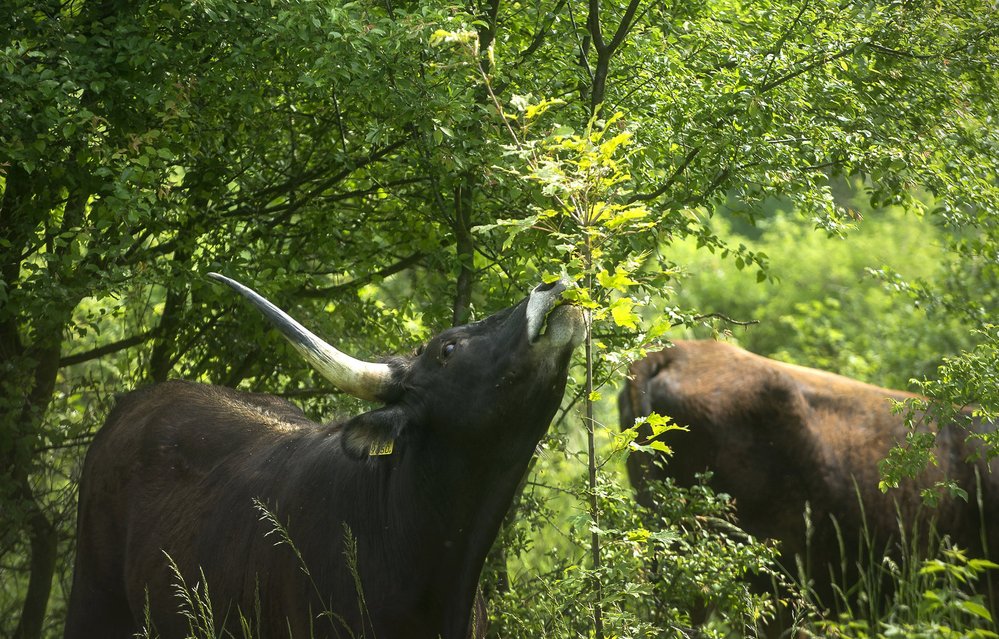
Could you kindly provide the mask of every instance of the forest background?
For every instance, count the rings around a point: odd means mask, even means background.
[[[986,417],[999,413],[999,232],[998,15],[995,2],[715,1],[484,0],[480,2],[159,0],[0,0],[0,318],[0,637],[59,637],[72,564],[76,490],[82,455],[118,392],[176,376],[282,394],[320,418],[360,408],[316,379],[260,320],[203,276],[217,270],[254,286],[342,348],[365,357],[409,351],[441,327],[485,316],[561,270],[588,284],[597,390],[587,394],[581,371],[482,578],[494,636],[591,636],[596,610],[609,636],[669,636],[692,623],[691,614],[705,598],[719,611],[706,633],[746,635],[780,603],[747,590],[746,574],[773,569],[772,548],[705,521],[731,521],[725,498],[702,491],[670,493],[653,527],[634,504],[619,468],[629,443],[618,440],[613,398],[628,360],[682,335],[726,334],[756,352],[930,395],[943,404],[977,402]],[[581,404],[596,400],[596,485],[590,485]],[[914,436],[888,472],[919,472],[929,441]],[[891,635],[893,622],[844,618],[836,631],[857,636]],[[995,628],[967,605],[951,621],[965,636]],[[601,546],[603,564],[592,564],[593,539]],[[651,557],[669,578],[649,572]]]

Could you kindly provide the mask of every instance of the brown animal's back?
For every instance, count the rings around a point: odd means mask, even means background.
[[[960,545],[978,547],[979,518],[976,505],[947,499],[935,513],[927,513],[918,492],[949,476],[974,495],[975,488],[974,467],[963,462],[973,452],[953,426],[944,426],[938,439],[939,466],[931,466],[921,477],[885,494],[879,490],[878,462],[907,434],[903,418],[892,410],[895,403],[918,397],[910,393],[878,387],[830,373],[770,360],[725,343],[710,341],[677,341],[673,347],[636,362],[631,369],[632,377],[619,399],[622,428],[652,411],[672,417],[677,423],[689,427],[689,432],[669,432],[664,438],[675,454],[666,460],[656,460],[647,455],[632,455],[628,462],[629,475],[641,498],[649,503],[648,480],[672,477],[681,485],[693,485],[696,473],[712,470],[711,486],[734,497],[740,523],[752,535],[781,539],[786,554],[805,551],[804,508],[808,501],[816,528],[812,549],[828,547],[832,552],[818,560],[838,563],[838,540],[829,518],[834,517],[841,527],[848,554],[866,525],[881,544],[899,536],[897,519],[900,515],[907,529],[934,516]]]

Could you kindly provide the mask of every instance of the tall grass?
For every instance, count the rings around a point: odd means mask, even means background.
[[[189,584],[174,559],[168,553],[164,553],[173,581],[174,594],[178,601],[178,613],[187,621],[187,637],[201,639],[214,639],[219,636],[216,624],[215,615],[204,571],[199,569],[200,580],[193,584]],[[158,636],[152,621],[151,609],[147,590],[144,612],[145,623],[140,635],[143,639],[154,639]]]
[[[897,538],[889,542],[875,539],[863,512],[856,561],[848,557],[850,542],[836,520],[832,521],[840,555],[836,566],[819,566],[810,561],[815,527],[806,508],[806,550],[790,571],[770,573],[776,581],[772,604],[781,609],[780,628],[767,627],[776,608],[761,607],[762,615],[750,615],[739,606],[751,601],[746,590],[743,604],[724,603],[725,588],[731,590],[740,578],[705,560],[690,562],[706,543],[714,554],[757,543],[729,521],[723,503],[727,498],[702,486],[684,492],[684,504],[662,504],[662,523],[679,516],[675,523],[686,521],[672,534],[649,533],[651,538],[628,546],[652,555],[633,558],[635,571],[629,574],[603,575],[605,590],[617,603],[608,612],[633,600],[636,608],[623,616],[608,613],[608,631],[621,636],[664,636],[745,637],[749,636],[820,637],[847,639],[999,639],[990,604],[990,573],[999,566],[986,559],[973,557],[938,533],[932,521],[924,528],[911,529],[897,516]],[[539,639],[580,637],[579,603],[585,601],[586,578],[572,578],[573,570],[539,579],[530,601],[512,592],[493,601],[498,629],[531,628]],[[253,639],[263,637],[259,588],[253,611],[238,611],[237,635],[224,629],[227,620],[218,618],[203,571],[199,571],[197,583],[188,583],[175,561],[167,556],[180,613],[187,622],[189,639]],[[355,632],[327,605],[313,615],[315,625],[304,639],[329,635],[346,639],[375,639],[357,566],[357,539],[344,527],[344,554],[354,582],[363,628]],[[262,521],[268,522],[277,545],[288,546],[316,593],[318,602],[324,600],[286,526],[263,503],[256,503]],[[683,601],[688,605],[707,594],[707,615],[698,631],[677,623],[688,615],[673,617],[650,603],[668,607]],[[747,557],[726,555],[720,564],[730,567],[739,563],[752,564]],[[147,622],[141,638],[155,639],[147,604]],[[824,601],[816,583],[832,583]],[[657,568],[640,567],[652,557]],[[695,567],[711,574],[686,574]],[[755,567],[766,574],[766,560]],[[743,578],[755,571],[739,570]],[[627,624],[617,627],[631,615],[635,615]],[[715,548],[713,538],[725,542]]]
[[[253,611],[236,610],[239,634],[235,635],[227,629],[227,619],[216,620],[216,608],[212,603],[205,572],[199,568],[199,581],[190,585],[170,554],[164,553],[172,576],[174,592],[178,602],[177,612],[187,621],[187,639],[252,639],[265,637],[261,616],[262,609],[258,584],[254,594]],[[344,639],[376,639],[365,599],[357,562],[357,541],[348,526],[344,523],[344,556],[356,590],[358,611],[363,625],[358,635],[340,614],[335,613],[319,588],[302,554],[295,544],[287,528],[267,505],[254,499],[254,506],[260,513],[260,520],[270,524],[270,529],[264,535],[276,537],[275,545],[287,546],[294,555],[299,568],[305,575],[318,600],[323,603],[321,610],[311,615],[312,623],[307,637],[294,637],[294,639],[315,639],[317,631],[316,622],[325,622],[329,625],[319,636],[331,636]],[[138,636],[142,639],[159,639],[152,620],[147,592],[144,627]],[[285,636],[293,637],[290,625]]]
[[[808,565],[812,542],[810,514],[806,509],[806,557],[797,559],[797,585],[809,613],[801,620],[801,628],[807,635],[848,639],[941,638],[959,637],[974,638],[999,637],[990,604],[990,571],[999,567],[989,559],[970,557],[967,551],[954,545],[948,536],[939,534],[934,519],[928,516],[925,527],[908,527],[900,515],[896,516],[897,540],[875,540],[863,510],[856,565],[850,566],[846,550],[848,543],[837,521],[832,520],[839,548],[839,568]],[[822,601],[814,585],[819,578],[830,579],[832,601]]]

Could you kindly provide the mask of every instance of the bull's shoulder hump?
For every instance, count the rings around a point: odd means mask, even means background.
[[[656,354],[655,369],[649,377],[647,388],[650,403],[659,411],[675,416],[683,415],[692,420],[729,420],[733,415],[749,412],[759,412],[762,407],[770,406],[769,397],[775,394],[792,394],[795,390],[794,385],[770,365],[770,360],[755,355],[733,344],[711,340],[676,341],[672,347]]]
[[[214,425],[216,429],[225,429],[231,426],[261,429],[292,430],[302,428],[315,428],[319,426],[307,418],[300,408],[276,396],[243,391],[221,386],[203,384],[178,380],[166,382],[131,392],[119,399],[114,414],[129,421],[161,421],[177,424],[192,422],[205,422]]]
[[[280,398],[239,391],[223,387],[186,382],[167,382],[138,390],[121,397],[95,442],[99,448],[135,451],[148,461],[174,450],[183,457],[206,458],[210,455],[247,453],[252,449],[270,446],[282,440],[295,439],[320,431],[325,428],[309,420],[300,409]]]
[[[280,398],[274,396],[233,390],[225,387],[209,386],[203,399],[206,409],[217,411],[220,417],[238,423],[251,424],[256,427],[278,431],[313,430],[320,426],[308,419],[300,408]]]
[[[784,373],[799,386],[805,396],[816,402],[836,400],[861,402],[881,402],[887,407],[891,405],[891,400],[898,401],[919,398],[917,394],[905,391],[881,387],[830,372],[789,363],[772,360],[775,367]]]
[[[147,416],[140,449],[142,464],[149,469],[155,468],[178,481],[190,480],[223,469],[233,469],[254,459],[284,458],[287,450],[304,450],[310,448],[308,443],[320,437],[324,427],[308,419],[300,409],[280,398],[240,391],[218,386],[190,384],[182,386],[163,388],[159,400],[175,403],[173,410],[163,410],[163,406],[147,406],[145,410],[156,414]]]

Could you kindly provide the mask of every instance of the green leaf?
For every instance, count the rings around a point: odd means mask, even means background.
[[[634,304],[630,298],[626,297],[621,297],[613,302],[610,307],[612,317],[615,324],[624,328],[635,329],[638,327],[639,317],[633,310]]]
[[[615,211],[604,223],[605,227],[610,230],[615,230],[630,226],[634,226],[632,223],[636,221],[645,219],[650,213],[649,209],[643,206],[627,206]]]
[[[992,616],[986,607],[976,601],[966,600],[960,603],[960,607],[966,612],[974,616],[985,620],[992,623]]]
[[[668,455],[672,455],[672,450],[670,447],[660,440],[653,440],[647,445],[652,449],[656,451],[662,452]]]
[[[988,569],[999,569],[999,564],[986,559],[974,558],[968,561],[968,565],[976,572],[981,572]]]
[[[525,118],[528,120],[532,120],[541,115],[554,106],[558,105],[565,104],[565,101],[560,99],[544,99],[539,102],[540,103],[528,105],[525,110]]]
[[[606,289],[627,292],[628,288],[637,285],[637,282],[629,276],[627,272],[615,268],[612,275],[605,270],[600,270],[597,274],[597,280],[600,286]]]

